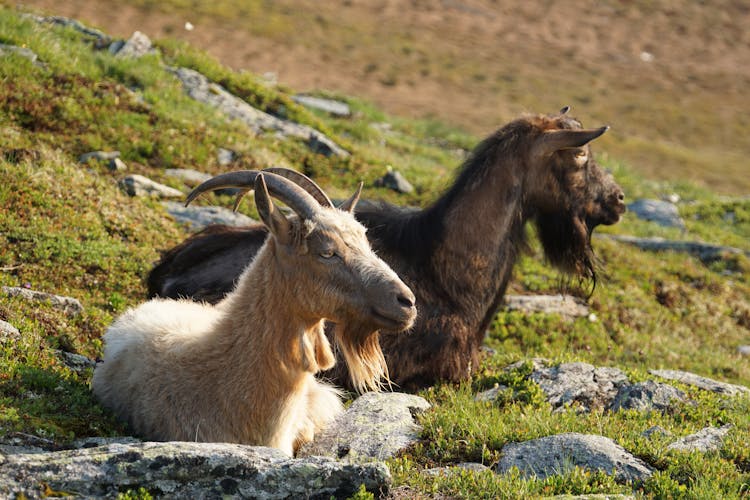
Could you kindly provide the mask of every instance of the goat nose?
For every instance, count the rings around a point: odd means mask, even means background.
[[[624,202],[625,196],[624,192],[623,191],[619,191],[617,194],[617,198],[619,202]]]
[[[402,294],[398,294],[397,299],[398,303],[404,307],[409,308],[413,307],[414,305],[414,298],[412,297],[408,297]]]

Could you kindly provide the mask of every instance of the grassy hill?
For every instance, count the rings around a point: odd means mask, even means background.
[[[481,138],[435,120],[415,120],[387,114],[368,101],[340,95],[355,110],[353,118],[339,119],[304,109],[291,100],[292,89],[270,85],[251,72],[235,72],[190,45],[170,39],[158,41],[159,52],[136,60],[116,58],[105,50],[93,50],[91,42],[73,29],[38,23],[9,8],[0,8],[0,43],[28,48],[39,56],[40,65],[14,53],[0,56],[0,285],[24,287],[74,297],[84,305],[84,313],[71,317],[51,307],[0,295],[0,317],[21,331],[20,339],[0,342],[0,438],[24,435],[61,444],[81,436],[118,434],[126,431],[95,403],[89,392],[90,370],[77,374],[62,362],[60,351],[95,357],[101,354],[100,335],[116,315],[145,298],[143,279],[162,250],[180,241],[188,234],[156,200],[129,197],[116,185],[123,174],[109,171],[103,163],[78,164],[80,154],[94,150],[119,150],[130,171],[185,189],[163,172],[168,168],[196,168],[213,174],[226,170],[217,161],[218,148],[231,148],[242,156],[232,168],[249,168],[284,163],[313,176],[332,196],[344,196],[359,179],[365,180],[367,197],[381,197],[403,204],[426,204],[449,182],[464,153]],[[726,399],[685,386],[681,387],[699,404],[668,413],[554,411],[522,373],[501,370],[510,363],[539,356],[558,361],[581,361],[623,368],[633,381],[646,380],[650,368],[682,369],[729,382],[750,385],[750,363],[737,352],[737,346],[750,343],[750,260],[741,254],[706,263],[686,254],[645,252],[604,238],[593,240],[605,276],[588,302],[597,319],[565,320],[556,316],[500,311],[488,333],[487,345],[495,350],[472,381],[460,386],[441,386],[422,392],[436,407],[422,417],[424,442],[390,464],[398,485],[415,495],[506,496],[522,498],[568,493],[614,493],[634,490],[605,475],[576,470],[548,480],[526,480],[518,476],[468,472],[454,476],[429,478],[418,472],[427,467],[469,460],[495,462],[504,443],[561,432],[595,432],[609,436],[659,471],[636,491],[652,497],[731,498],[746,497],[750,483],[750,400]],[[750,250],[750,200],[726,198],[689,181],[670,182],[647,180],[603,142],[596,151],[631,199],[678,193],[687,230],[667,229],[630,217],[601,232],[698,240]],[[311,152],[303,142],[250,133],[248,128],[187,97],[164,65],[192,67],[259,108],[317,128],[351,151],[351,158],[328,158]],[[640,432],[656,424],[679,436],[726,423],[735,425],[721,450],[704,455],[664,451],[664,440],[646,440]],[[536,248],[519,263],[511,290],[518,293],[558,293],[562,288],[579,295],[586,295],[545,264]],[[401,196],[372,184],[390,165],[398,169],[417,186],[413,194]],[[473,401],[474,392],[498,382],[511,386],[514,394],[493,405]],[[585,124],[597,125],[602,119],[580,104],[572,110]],[[230,199],[216,198],[203,202],[230,205]],[[251,202],[241,208],[252,215]]]

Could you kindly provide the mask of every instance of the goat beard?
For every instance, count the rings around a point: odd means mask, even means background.
[[[594,264],[594,254],[591,245],[591,238],[593,227],[589,227],[583,218],[570,214],[552,213],[550,214],[541,214],[536,217],[536,223],[540,240],[546,257],[550,263],[568,274],[578,276],[583,280],[589,279],[596,286],[596,274]]]
[[[372,330],[372,326],[363,325],[356,322],[349,323],[337,323],[334,327],[334,337],[336,341],[336,345],[342,354],[347,366],[352,386],[357,392],[362,393],[369,391],[380,391],[386,386],[391,386],[387,365],[379,341],[379,331]]]

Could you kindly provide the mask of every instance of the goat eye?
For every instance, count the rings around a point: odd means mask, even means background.
[[[587,156],[587,152],[584,150],[580,150],[576,152],[575,155],[578,158],[582,158]]]
[[[336,255],[335,251],[331,249],[327,249],[320,252],[320,257],[324,258],[325,259],[329,259],[335,256]]]

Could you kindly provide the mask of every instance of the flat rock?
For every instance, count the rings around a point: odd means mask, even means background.
[[[387,491],[391,481],[390,473],[384,463],[346,464],[322,457],[291,459],[277,449],[221,443],[200,443],[180,442],[148,443],[116,444],[49,453],[10,454],[0,457],[0,497],[46,498],[51,491],[89,498],[115,498],[119,492],[144,487],[155,497],[206,499],[228,497],[275,499],[290,498],[347,498],[356,492],[362,483],[369,492]]]
[[[400,193],[410,193],[414,191],[414,188],[399,171],[389,170],[384,176],[379,179],[375,180],[374,185],[377,187],[385,187]]]
[[[120,157],[120,151],[92,151],[81,155],[78,160],[81,163],[86,163],[91,160],[108,161],[116,159]]]
[[[653,251],[670,251],[686,253],[694,255],[705,262],[710,262],[726,258],[726,256],[746,254],[750,256],[750,252],[737,248],[692,241],[681,241],[667,240],[661,237],[643,238],[624,235],[598,235],[598,236],[633,245],[644,250]]]
[[[628,205],[628,211],[632,213],[641,219],[653,222],[666,227],[676,227],[681,229],[685,229],[685,224],[683,220],[679,215],[678,209],[676,205],[667,201],[648,199],[639,199]]]
[[[696,433],[680,439],[670,444],[667,448],[668,450],[689,451],[696,451],[705,452],[717,450],[722,446],[723,439],[732,427],[731,423],[718,428],[714,427],[708,427],[701,430]]]
[[[181,198],[185,196],[181,191],[156,182],[144,176],[136,174],[125,176],[119,183],[120,187],[130,196],[162,198]]]
[[[6,321],[0,320],[0,343],[13,342],[20,339],[20,333],[18,329],[14,326]]]
[[[497,466],[497,472],[506,473],[513,467],[517,467],[524,476],[529,477],[545,478],[553,475],[564,474],[576,466],[593,471],[599,470],[609,474],[613,473],[617,481],[643,481],[654,472],[648,465],[628,452],[609,438],[596,435],[587,435],[576,433],[566,433],[536,439],[520,443],[511,443],[503,447],[501,459]]]
[[[351,116],[351,110],[347,103],[341,102],[341,101],[299,94],[292,97],[294,101],[306,107],[323,111],[331,115],[339,117],[347,117]]]
[[[688,401],[687,395],[682,391],[670,385],[649,380],[631,385],[625,385],[620,388],[611,405],[612,411],[623,410],[634,410],[647,411],[654,410],[665,411],[671,409],[677,404]]]
[[[718,393],[732,396],[740,394],[750,394],[750,388],[743,386],[726,383],[707,378],[688,372],[676,370],[649,370],[649,373],[668,380],[674,380],[685,384],[690,385],[706,390]]]
[[[381,393],[369,392],[359,397],[345,412],[341,414],[322,432],[317,434],[313,442],[304,446],[297,455],[302,456],[318,455],[336,458],[351,463],[363,461],[388,459],[418,440],[421,427],[414,421],[414,414],[424,411],[430,407],[429,403],[421,397],[402,393]]]
[[[187,224],[191,230],[200,230],[211,224],[222,224],[236,227],[240,227],[250,225],[257,221],[245,215],[223,207],[211,206],[191,206],[185,207],[182,203],[176,202],[162,202],[170,215],[171,215],[179,222]]]
[[[587,410],[608,407],[617,394],[620,387],[628,383],[627,377],[620,369],[605,367],[595,367],[587,363],[575,362],[537,370],[532,373],[531,379],[538,383],[547,396],[548,402],[557,408],[577,403]]]
[[[307,141],[309,149],[327,156],[349,157],[349,153],[323,134],[308,126],[280,119],[253,107],[243,100],[235,96],[219,85],[209,81],[205,76],[198,72],[187,68],[171,68],[170,70],[182,82],[184,90],[191,98],[210,105],[218,109],[227,116],[241,121],[258,134],[264,131],[274,131],[284,136],[295,137]]]
[[[127,41],[122,42],[120,41],[112,43],[109,48],[110,52],[119,58],[139,58],[154,51],[151,41],[148,36],[136,30]]]
[[[589,309],[583,300],[567,295],[507,295],[505,299],[506,303],[505,307],[510,310],[532,313],[558,314],[568,318],[584,317],[589,315]]]
[[[54,308],[61,310],[66,314],[70,316],[75,316],[83,312],[83,307],[77,299],[69,297],[61,296],[19,287],[2,286],[2,291],[7,295],[11,297],[19,297],[30,301],[43,302],[50,304]]]

